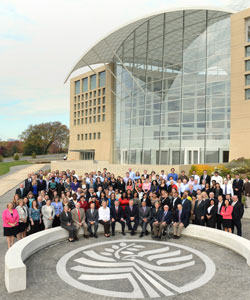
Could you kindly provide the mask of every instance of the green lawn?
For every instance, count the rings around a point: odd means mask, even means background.
[[[5,174],[9,172],[10,168],[10,167],[20,165],[22,165],[31,164],[27,161],[14,161],[12,162],[0,162],[0,176]]]

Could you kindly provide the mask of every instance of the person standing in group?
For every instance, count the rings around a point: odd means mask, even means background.
[[[224,205],[221,210],[222,220],[224,231],[231,233],[232,233],[232,217],[233,207],[229,204],[229,200],[227,199],[225,199]]]
[[[206,211],[206,223],[207,227],[214,228],[215,228],[216,222],[216,211],[217,209],[215,205],[214,199],[211,199],[210,202],[210,204]]]
[[[32,205],[29,209],[30,226],[31,226],[30,234],[32,234],[40,231],[41,227],[42,220],[41,217],[41,213],[36,200],[35,199],[32,203]]]
[[[217,209],[216,220],[216,225],[217,229],[221,230],[222,228],[222,222],[223,218],[222,220],[221,210],[224,204],[223,197],[220,195],[218,198],[218,203],[216,209]]]
[[[62,202],[59,201],[59,197],[57,196],[56,196],[51,204],[53,206],[55,210],[55,214],[54,219],[52,225],[52,227],[55,227],[60,226],[60,214],[62,213],[63,209],[63,208]]]
[[[233,202],[232,203],[233,210],[232,215],[232,232],[234,232],[234,227],[238,228],[237,229],[237,235],[242,236],[242,231],[241,218],[243,217],[244,211],[244,206],[242,202],[238,200],[238,198],[236,195],[232,197]]]
[[[7,209],[4,210],[2,214],[3,225],[4,229],[3,234],[4,232],[4,236],[6,236],[8,247],[9,249],[14,243],[14,238],[19,232],[19,218],[18,211],[15,209],[14,208],[12,203],[8,203],[7,205]]]
[[[21,239],[25,237],[26,236],[26,232],[28,225],[28,210],[26,206],[24,206],[24,204],[23,199],[19,199],[18,202],[18,206],[16,208],[17,212],[18,210],[19,220],[19,230],[18,239]]]
[[[54,216],[55,218],[55,210],[54,206],[51,205],[51,201],[49,198],[46,202],[46,205],[42,206],[43,224],[44,222],[45,229],[48,229],[52,227]]]
[[[250,208],[250,183],[248,178],[246,176],[245,181],[245,182],[243,186],[243,192],[245,196],[245,208]]]
[[[233,181],[233,189],[234,195],[238,196],[238,200],[241,201],[242,194],[243,190],[243,184],[244,184],[242,179],[240,177],[238,173],[237,175],[236,173],[235,178]]]

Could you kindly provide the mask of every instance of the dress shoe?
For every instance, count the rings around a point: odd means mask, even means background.
[[[174,234],[173,239],[177,239],[179,238],[175,235]]]
[[[97,234],[94,234],[94,237],[97,238],[98,238]]]
[[[90,237],[94,237],[94,234],[92,233],[91,232]]]
[[[79,241],[79,238],[77,237],[75,237],[75,241]]]
[[[125,236],[127,234],[124,232],[122,232],[122,235]]]
[[[141,233],[139,237],[141,237],[139,238],[143,237],[143,233]]]
[[[161,240],[161,236],[158,236],[158,240]]]
[[[154,239],[158,239],[158,236],[156,235],[152,235],[153,240]]]
[[[131,233],[131,236],[133,236],[135,235],[134,231],[131,231],[130,235]]]
[[[112,236],[115,236],[115,232],[112,232]]]
[[[181,238],[179,237],[181,236],[176,236],[177,239]]]
[[[149,233],[146,229],[145,234],[146,236],[150,234]]]
[[[89,237],[89,235],[85,235],[84,233],[83,237],[88,239]]]

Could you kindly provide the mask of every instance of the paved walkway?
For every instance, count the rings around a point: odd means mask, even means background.
[[[1,177],[0,184],[0,196],[4,195],[7,192],[16,186],[26,178],[27,178],[27,174],[30,173],[35,172],[41,169],[46,165],[44,164],[32,164],[13,173],[8,174],[2,178]]]

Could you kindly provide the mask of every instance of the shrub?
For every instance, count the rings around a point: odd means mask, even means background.
[[[36,153],[37,152],[33,151],[31,156],[32,156],[33,159],[37,158],[36,157]]]
[[[4,161],[3,160],[3,156],[1,154],[0,156],[0,162]]]
[[[208,175],[211,175],[214,171],[214,166],[206,165],[205,164],[203,165],[199,164],[201,165],[192,165],[189,171],[189,175],[193,174],[192,173],[192,171],[196,171],[196,174],[200,176],[202,175],[204,170],[207,170]]]
[[[17,161],[17,159],[18,161],[20,157],[19,157],[18,153],[15,153],[13,157],[13,159]]]

